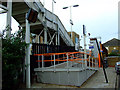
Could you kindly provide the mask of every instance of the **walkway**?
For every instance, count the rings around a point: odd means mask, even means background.
[[[84,83],[80,88],[115,88],[116,75],[114,67],[110,67],[106,68],[106,70],[107,74],[109,82],[110,83],[106,83],[106,81],[105,81],[103,72],[102,68],[99,68],[98,72],[97,72]],[[80,87],[70,86],[59,85],[49,84],[35,83],[32,85],[32,88],[78,88]]]
[[[99,68],[98,72],[89,79],[88,80],[88,81],[84,83],[81,87],[82,88],[115,88],[115,84],[116,78],[115,68],[113,67],[110,67],[106,68],[106,71],[108,79],[109,82],[107,84],[105,78],[104,79],[104,74],[102,68]]]

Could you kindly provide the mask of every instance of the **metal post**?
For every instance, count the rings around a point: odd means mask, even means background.
[[[40,62],[38,62],[38,68],[40,68]],[[38,60],[40,60],[40,56],[38,56]]]
[[[92,59],[92,70],[93,68],[93,57]]]
[[[106,82],[107,84],[108,82],[107,75],[105,69],[105,68],[101,54],[100,50],[97,39],[95,39],[97,44],[98,50],[100,55],[100,59],[103,66],[103,71],[105,76]]]
[[[55,53],[54,55],[54,73],[55,71]]]
[[[43,4],[45,8],[45,0],[43,0]]]
[[[95,62],[95,70],[96,68],[96,58],[94,64]]]
[[[71,5],[70,8],[70,20],[72,23],[72,14]],[[70,24],[71,26],[71,41],[72,39],[72,24]]]
[[[51,57],[51,65],[53,65],[52,62],[52,54]]]
[[[26,68],[26,88],[30,88],[30,25],[27,19],[26,20],[26,42],[28,45],[26,49],[26,65],[27,63]]]
[[[97,70],[99,67],[98,61],[97,60]]]
[[[89,57],[89,70],[90,68],[90,55]]]
[[[87,55],[86,48],[86,35],[84,33],[84,53],[85,65],[86,69],[87,67],[87,56],[86,53]]]
[[[58,29],[58,45],[60,45],[60,39],[59,28]]]
[[[54,0],[52,0],[52,11],[54,14],[54,3],[56,3],[56,1]]]
[[[6,32],[7,38],[10,38],[11,34],[11,29],[12,31],[11,27],[11,23],[12,11],[12,0],[8,0],[7,5],[8,10],[7,13],[7,22],[6,20],[7,24],[6,26],[8,30]]]
[[[69,68],[68,63],[68,52],[67,54],[67,73]]]
[[[47,31],[44,27],[44,44],[47,44]]]
[[[56,34],[56,45],[58,45],[57,33]]]
[[[82,69],[83,67],[83,59],[84,59],[82,54]]]
[[[44,65],[44,56],[42,54],[42,71],[43,73]]]

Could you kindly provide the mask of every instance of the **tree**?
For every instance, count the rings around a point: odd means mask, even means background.
[[[3,32],[2,41],[2,80],[3,78],[2,82],[3,88],[18,88],[19,86],[19,84],[22,79],[22,71],[24,70],[22,70],[24,58],[25,56],[25,49],[26,45],[25,40],[25,30],[20,30],[16,33],[12,34],[10,38],[9,39],[5,38],[8,37],[4,35],[4,34]]]

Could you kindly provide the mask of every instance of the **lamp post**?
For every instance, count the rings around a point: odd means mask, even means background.
[[[56,1],[54,0],[52,0],[52,13],[54,13],[54,3],[56,3]]]
[[[100,54],[100,59],[103,66],[103,70],[106,81],[107,84],[108,82],[107,75],[105,70],[105,66],[102,58],[99,46],[97,39],[98,38],[90,38],[91,41],[96,41],[97,46],[99,54]]]
[[[71,8],[73,7],[78,7],[80,5],[70,5],[72,6],[63,7],[63,9],[65,9],[70,8],[70,18],[71,30],[71,41],[72,39],[72,27],[73,23],[72,18],[72,12]]]

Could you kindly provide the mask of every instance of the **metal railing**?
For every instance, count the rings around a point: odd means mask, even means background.
[[[92,69],[97,70],[98,68],[98,59],[93,57],[89,51],[89,53],[79,52],[66,52],[62,53],[53,53],[39,54],[35,54],[33,55],[38,57],[38,60],[35,61],[38,63],[38,67],[41,71],[45,71],[49,69],[49,70],[58,71],[61,69],[62,70],[64,69],[66,71],[70,71],[72,69],[78,69],[82,70],[87,69]],[[85,61],[84,57],[84,53],[85,54],[87,55],[87,59]],[[85,62],[87,62],[86,64],[85,66]],[[48,64],[49,62],[49,66]]]
[[[32,54],[38,54],[51,53],[55,53],[68,52],[75,52],[75,47],[73,46],[67,46],[53,45],[42,44],[36,43],[32,43]]]

